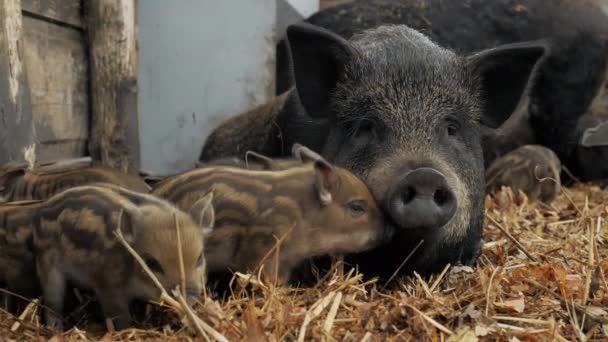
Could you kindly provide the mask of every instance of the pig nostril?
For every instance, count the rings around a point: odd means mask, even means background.
[[[450,196],[449,192],[444,189],[439,189],[434,192],[433,198],[436,203],[440,206],[444,206],[449,200]]]
[[[401,196],[402,196],[403,203],[406,204],[410,203],[416,196],[416,190],[414,187],[410,186],[408,186],[403,192]]]

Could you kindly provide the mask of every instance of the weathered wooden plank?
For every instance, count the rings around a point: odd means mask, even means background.
[[[79,28],[83,28],[84,26],[82,15],[82,0],[21,0],[21,6],[23,11],[27,14],[31,14],[45,18]]]
[[[23,149],[33,144],[32,123],[29,88],[27,82],[26,69],[22,60],[23,53],[22,32],[22,17],[20,0],[0,0],[0,163],[5,163],[12,160],[23,160]]]
[[[92,122],[90,136],[89,151],[93,159],[111,167],[135,174],[139,168],[139,141],[138,124],[137,95],[137,59],[135,10],[136,4],[135,0],[86,0],[87,23],[89,38],[89,51],[91,72]]]
[[[31,109],[37,147],[36,152],[37,160],[41,162],[49,160],[79,157],[85,155],[89,124],[88,70],[84,33],[70,28],[59,26],[33,18],[23,17],[24,39],[23,60],[28,72],[28,80],[31,96]]]

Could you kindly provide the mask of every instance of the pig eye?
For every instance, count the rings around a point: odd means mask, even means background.
[[[367,209],[367,202],[363,200],[356,200],[352,201],[347,204],[348,208],[353,216],[359,216],[363,214]]]
[[[144,258],[144,260],[146,264],[150,269],[152,271],[156,273],[163,274],[164,272],[161,265],[160,264],[155,258],[148,256]]]
[[[460,125],[458,121],[451,119],[453,120],[448,119],[447,126],[446,131],[447,129],[447,133],[449,136],[453,136],[457,134],[460,129]]]
[[[447,128],[447,131],[448,135],[452,136],[456,134],[458,130],[457,126],[455,125],[449,124]]]
[[[363,145],[367,144],[370,140],[374,138],[375,130],[375,126],[373,122],[368,120],[363,120],[353,127],[353,135],[354,143],[359,145]]]

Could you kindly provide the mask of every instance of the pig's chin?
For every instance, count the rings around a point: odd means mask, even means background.
[[[391,219],[389,215],[385,212],[385,231],[389,231],[392,232],[384,242],[387,243],[397,239],[401,240],[407,238],[413,240],[418,240],[428,238],[437,234],[432,233],[437,230],[425,227],[410,227],[402,225],[398,223]]]
[[[396,222],[387,219],[386,225],[392,227],[394,233],[389,240],[387,240],[383,245],[391,245],[394,250],[402,253],[393,254],[392,257],[398,256],[403,259],[410,255],[409,260],[407,264],[415,269],[420,273],[427,273],[422,270],[433,264],[445,256],[441,254],[451,254],[446,250],[442,250],[450,245],[450,241],[446,240],[445,231],[454,223],[451,221],[439,228],[432,228],[418,227],[414,228],[399,226]],[[451,245],[449,249],[454,248]]]

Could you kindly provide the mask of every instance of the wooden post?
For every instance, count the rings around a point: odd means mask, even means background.
[[[23,161],[23,150],[34,143],[30,92],[27,80],[25,67],[22,59],[23,53],[21,0],[0,0],[0,165],[12,161]]]
[[[91,72],[91,93],[92,111],[89,153],[96,162],[131,173],[137,173],[139,166],[139,145],[137,95],[137,63],[136,0],[87,0],[87,16]]]

